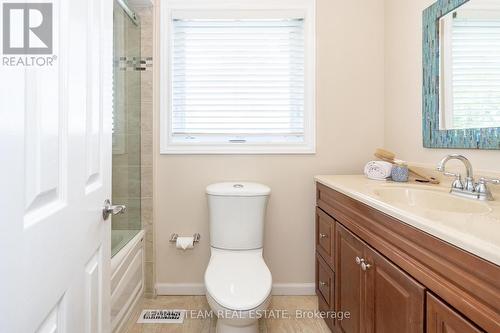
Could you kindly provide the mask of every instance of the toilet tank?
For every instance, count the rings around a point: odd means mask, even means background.
[[[208,199],[210,238],[211,246],[222,249],[235,250],[246,250],[262,248],[263,244],[264,222],[268,198],[271,191],[269,187],[258,183],[240,182],[229,182],[225,183],[218,183],[209,185],[206,189]]]

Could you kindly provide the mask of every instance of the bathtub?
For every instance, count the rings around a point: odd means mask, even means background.
[[[112,235],[114,245],[118,244],[120,250],[111,258],[111,326],[113,332],[119,332],[128,318],[134,307],[143,294],[144,286],[144,230],[140,230],[131,240],[130,235],[131,231],[127,230],[113,230]],[[117,243],[125,242],[121,244]]]

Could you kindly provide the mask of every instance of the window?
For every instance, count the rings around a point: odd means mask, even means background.
[[[448,15],[442,24],[443,33],[442,64],[442,95],[443,119],[444,127],[450,129],[500,127],[500,6],[486,10],[478,7],[473,7],[471,2],[469,7],[460,8],[455,12]]]
[[[265,8],[238,8],[203,10],[176,10],[174,5],[163,17],[168,17],[168,26],[162,28],[162,42],[166,44],[162,49],[162,71],[161,86],[162,92],[161,115],[161,153],[314,153],[314,25],[312,11],[283,8],[279,11]],[[240,7],[246,3],[255,5],[260,3],[255,1],[237,1],[231,4]],[[293,3],[314,3],[304,0]],[[196,0],[189,3],[196,5]]]

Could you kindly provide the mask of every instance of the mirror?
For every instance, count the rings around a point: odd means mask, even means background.
[[[431,148],[457,148],[500,149],[500,0],[440,0],[424,11],[424,54],[423,121],[424,146]]]
[[[452,129],[500,127],[500,0],[472,0],[440,18],[439,26],[440,38],[440,105],[440,129]]]

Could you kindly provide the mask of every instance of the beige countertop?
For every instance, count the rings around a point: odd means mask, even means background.
[[[500,266],[500,194],[494,194],[496,201],[483,202],[457,197],[449,194],[449,188],[446,184],[438,185],[426,185],[415,183],[400,183],[370,180],[363,175],[322,175],[314,177],[316,181],[328,187],[366,204],[403,222]]]

